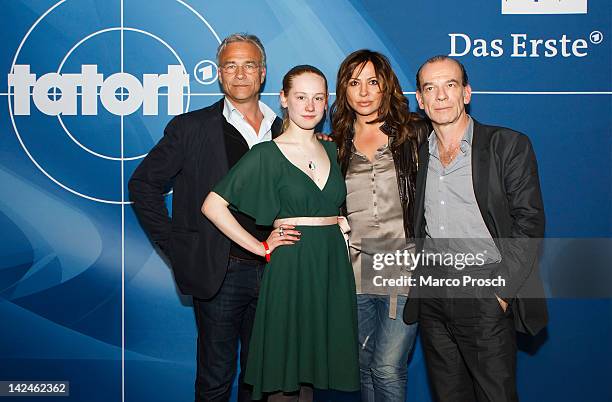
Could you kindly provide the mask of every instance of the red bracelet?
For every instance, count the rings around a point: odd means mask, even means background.
[[[263,247],[264,245],[265,253],[265,258],[266,262],[270,262],[271,258],[271,253],[268,245],[266,241],[262,241]]]

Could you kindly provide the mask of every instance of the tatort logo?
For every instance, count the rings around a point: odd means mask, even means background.
[[[37,79],[35,74],[31,73],[29,65],[15,65],[13,73],[8,74],[8,84],[14,95],[14,115],[30,115],[30,96],[38,110],[47,115],[77,115],[78,94],[81,98],[81,115],[98,115],[98,93],[101,102],[105,109],[114,115],[125,116],[134,113],[142,106],[143,115],[158,115],[158,99],[160,95],[160,89],[166,88],[168,116],[183,113],[183,88],[189,85],[189,75],[184,73],[182,65],[169,65],[166,74],[144,74],[141,82],[133,75],[126,73],[115,73],[104,79],[104,75],[98,72],[98,65],[83,65],[80,73],[48,73]]]
[[[184,0],[157,2],[153,10],[139,7],[137,2],[118,2],[97,1],[95,12],[82,1],[57,0],[37,18],[18,43],[6,78],[10,122],[21,148],[37,169],[56,185],[78,197],[99,203],[118,205],[128,205],[126,182],[131,172],[161,137],[170,117],[203,107],[216,98],[217,66],[211,59],[221,41],[215,30],[198,10]],[[177,25],[175,19],[159,17],[164,14],[181,16],[181,24]],[[64,28],[58,37],[58,27]]]
[[[546,38],[532,37],[525,33],[511,33],[506,41],[501,38],[492,39],[476,38],[464,33],[449,33],[450,43],[450,49],[449,56],[460,57],[470,55],[474,57],[490,57],[497,58],[507,54],[515,58],[552,58],[559,57],[568,58],[573,57],[580,58],[588,56],[590,50],[593,45],[598,45],[603,42],[603,34],[597,30],[590,33],[588,38],[571,38],[565,34],[552,38]]]
[[[587,14],[587,0],[501,0],[502,4],[502,14]]]

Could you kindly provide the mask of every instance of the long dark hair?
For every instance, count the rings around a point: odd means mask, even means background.
[[[293,79],[305,73],[312,73],[321,77],[322,77],[325,83],[325,93],[327,99],[328,93],[328,85],[327,80],[323,72],[317,68],[311,65],[297,65],[288,71],[283,78],[282,83],[282,90],[286,97],[292,87]],[[283,120],[282,129],[283,133],[289,126],[289,118],[288,113],[286,108],[282,108]]]
[[[349,81],[356,73],[360,73],[368,62],[372,63],[379,82],[379,87],[383,94],[377,118],[369,122],[371,124],[383,122],[382,131],[393,138],[391,145],[393,151],[402,145],[405,141],[410,140],[414,142],[416,151],[417,136],[413,122],[422,120],[419,116],[409,112],[409,106],[407,98],[403,94],[399,81],[393,70],[387,57],[378,52],[363,49],[354,52],[347,56],[340,66],[337,77],[336,90],[336,98],[330,111],[333,135],[339,150],[338,158],[345,174],[351,151],[351,146],[354,135],[354,125],[356,118],[356,114],[349,104],[347,96],[347,89]]]

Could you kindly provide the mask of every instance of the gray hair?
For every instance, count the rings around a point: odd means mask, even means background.
[[[261,54],[261,66],[265,68],[266,66],[266,55],[265,50],[259,38],[255,35],[244,33],[235,33],[225,37],[218,47],[216,56],[218,65],[220,61],[220,56],[222,52],[228,44],[239,42],[247,42],[252,44],[258,48]]]

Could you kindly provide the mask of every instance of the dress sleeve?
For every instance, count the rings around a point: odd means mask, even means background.
[[[278,189],[278,170],[274,168],[270,152],[271,148],[264,143],[256,145],[242,157],[239,161],[219,183],[212,190],[229,203],[231,207],[254,218],[258,225],[271,226],[280,211],[280,205]]]

